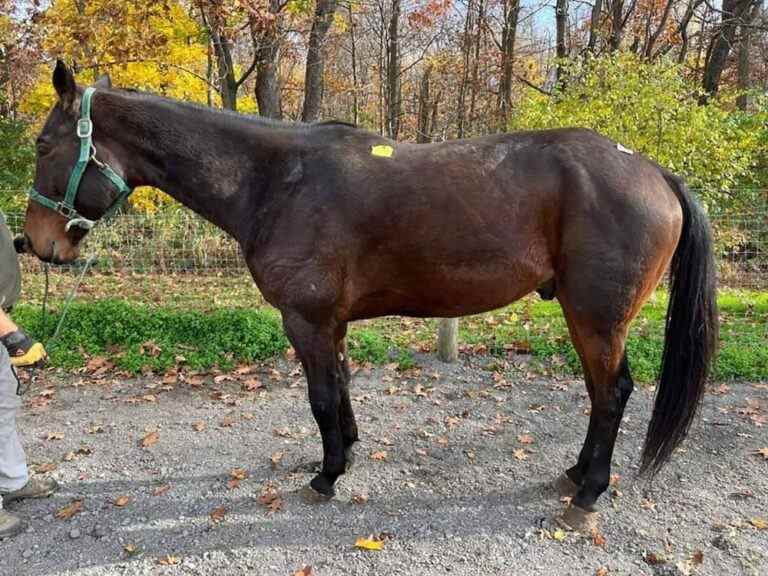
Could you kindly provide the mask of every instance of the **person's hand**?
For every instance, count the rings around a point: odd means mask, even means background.
[[[21,254],[26,253],[27,247],[27,241],[25,237],[21,235],[14,238],[14,246],[16,253]]]

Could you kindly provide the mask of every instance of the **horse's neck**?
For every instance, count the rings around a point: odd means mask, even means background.
[[[94,101],[94,122],[106,139],[108,148],[114,150],[131,186],[155,186],[240,240],[245,240],[253,223],[246,215],[256,211],[272,165],[298,141],[289,129],[273,128],[235,116],[183,105],[159,98],[114,92],[103,92],[103,97]]]

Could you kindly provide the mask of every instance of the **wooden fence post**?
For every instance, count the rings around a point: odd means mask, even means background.
[[[458,318],[443,318],[439,320],[438,347],[438,358],[444,362],[451,363],[458,361]]]

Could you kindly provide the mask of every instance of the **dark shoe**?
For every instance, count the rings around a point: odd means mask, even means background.
[[[0,509],[0,540],[16,536],[22,532],[27,528],[26,524],[19,518],[7,512],[6,510]]]
[[[18,330],[0,338],[1,343],[6,347],[9,354],[12,365],[18,367],[26,367],[42,365],[48,357],[42,344],[33,340],[22,331]]]
[[[3,503],[10,503],[19,500],[33,498],[47,498],[59,489],[58,483],[52,478],[40,478],[34,477],[29,479],[26,485],[18,490],[2,494]]]

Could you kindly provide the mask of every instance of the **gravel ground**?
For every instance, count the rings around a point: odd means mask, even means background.
[[[634,477],[641,443],[650,412],[652,390],[637,389],[629,404],[615,454],[613,487],[601,498],[601,532],[590,537],[558,531],[553,519],[563,507],[549,482],[574,461],[586,430],[588,401],[583,383],[571,379],[541,378],[489,357],[473,356],[451,367],[419,356],[419,369],[403,375],[392,367],[359,369],[352,386],[361,437],[354,469],[339,481],[337,499],[321,505],[306,503],[298,490],[311,478],[309,464],[320,457],[320,440],[311,417],[302,376],[291,362],[258,367],[234,379],[205,377],[163,386],[158,379],[115,379],[108,374],[78,378],[41,374],[30,387],[20,425],[31,464],[56,466],[52,473],[62,490],[50,499],[17,503],[9,508],[30,521],[28,533],[0,543],[2,575],[105,574],[302,575],[318,575],[571,575],[768,574],[768,537],[768,459],[756,451],[768,446],[768,384],[742,383],[716,387],[706,398],[703,414],[683,448],[652,484]],[[372,536],[385,540],[381,552],[355,548],[356,538]],[[82,511],[65,520],[56,515],[75,500],[82,500]]]

